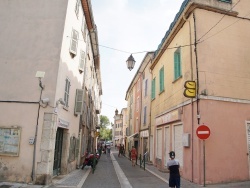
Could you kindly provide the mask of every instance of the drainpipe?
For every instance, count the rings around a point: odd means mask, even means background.
[[[35,132],[34,144],[33,157],[32,169],[32,173],[31,177],[34,184],[35,182],[35,176],[36,176],[35,172],[35,168],[36,154],[36,150],[37,136],[38,126],[39,120],[39,116],[40,108],[41,106],[39,102],[38,105],[39,103],[38,109],[37,122]],[[41,89],[40,94],[39,101],[41,101],[42,92],[44,88],[41,81],[41,78],[39,78],[39,85]]]
[[[196,98],[197,102],[197,116],[198,126],[200,123],[200,116],[199,101],[199,79],[198,64],[197,48],[197,39],[196,26],[196,22],[195,13],[193,13],[194,25],[195,42],[194,44],[195,48],[195,56],[196,68],[197,84]]]

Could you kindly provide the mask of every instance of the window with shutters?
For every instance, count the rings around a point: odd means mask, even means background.
[[[152,81],[151,88],[151,98],[152,100],[155,99],[155,77]]]
[[[79,17],[79,10],[80,4],[80,0],[76,0],[75,11],[77,18]]]
[[[178,48],[174,53],[174,80],[175,80],[181,77],[182,76],[181,73],[181,57],[180,48]]]
[[[86,43],[86,33],[87,27],[86,22],[83,16],[81,31],[82,31],[83,38]]]
[[[144,95],[145,96],[147,96],[147,91],[148,83],[148,79],[146,79],[145,82]]]
[[[71,43],[70,48],[70,52],[73,57],[77,54],[78,39],[78,32],[76,30],[72,29]]]
[[[219,1],[228,3],[232,3],[232,0],[219,0]]]
[[[143,124],[146,125],[147,111],[147,106],[145,106],[144,109],[144,113]]]
[[[84,103],[83,98],[83,94],[84,90],[80,89],[76,89],[76,93],[75,104],[75,112],[73,113],[77,114],[82,115],[83,111],[83,101]]]
[[[81,74],[84,70],[85,60],[85,52],[81,50],[80,54],[79,67],[79,71]]]
[[[164,90],[164,67],[162,67],[159,72],[159,84],[160,88],[159,86],[160,90],[159,92],[162,93]]]
[[[65,105],[66,107],[70,106],[68,105],[69,101],[69,97],[70,85],[70,81],[67,77],[66,79],[65,88],[64,97]]]

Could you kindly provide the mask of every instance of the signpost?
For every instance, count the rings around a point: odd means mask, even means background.
[[[205,186],[205,141],[208,137],[209,138],[210,134],[210,130],[209,127],[208,127],[205,125],[200,125],[196,130],[196,135],[197,135],[199,139],[203,140],[203,156],[204,160],[203,158],[204,166],[204,188]]]

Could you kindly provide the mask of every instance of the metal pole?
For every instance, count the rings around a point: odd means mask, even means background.
[[[206,180],[205,167],[205,140],[203,140],[203,157],[204,167],[203,171],[204,169],[204,188],[206,186],[205,182]]]

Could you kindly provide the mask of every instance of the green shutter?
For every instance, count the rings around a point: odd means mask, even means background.
[[[159,85],[160,83],[160,91],[161,93],[164,89],[164,68],[163,66],[160,70],[159,74],[160,76],[159,83],[160,81]]]
[[[181,64],[180,57],[180,53],[179,48],[174,54],[174,80],[175,80],[181,76]]]
[[[151,99],[154,99],[155,97],[155,77],[152,81],[151,92]]]

